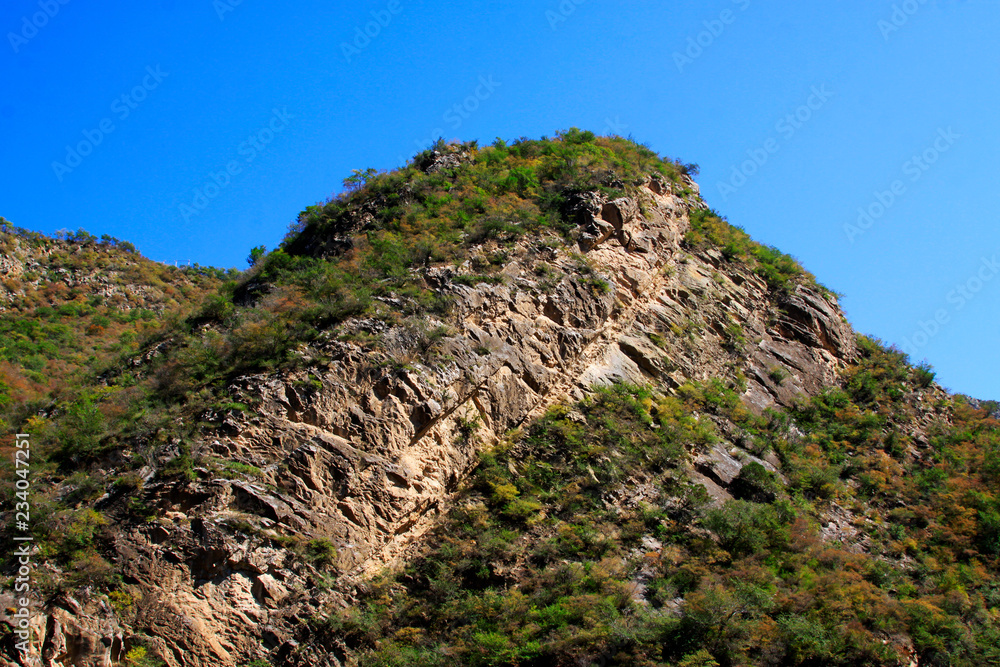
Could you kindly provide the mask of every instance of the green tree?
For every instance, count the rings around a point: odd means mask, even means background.
[[[255,266],[266,256],[267,252],[265,245],[260,245],[252,248],[247,259],[248,263],[251,267]]]
[[[368,168],[364,170],[352,169],[352,175],[343,180],[343,184],[344,188],[352,192],[361,188],[365,185],[377,174],[377,170],[373,168]]]

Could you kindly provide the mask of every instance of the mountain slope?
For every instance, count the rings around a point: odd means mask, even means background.
[[[194,314],[148,335],[140,355],[124,357],[101,374],[90,402],[109,417],[83,456],[67,443],[86,433],[77,410],[54,410],[47,423],[33,422],[52,462],[53,513],[65,518],[38,527],[48,571],[46,615],[35,620],[49,664],[122,659],[139,648],[171,665],[270,664],[615,664],[893,664],[954,659],[989,665],[997,627],[997,423],[978,406],[944,394],[926,368],[911,368],[904,356],[852,332],[832,295],[786,255],[756,243],[707,209],[684,165],[661,160],[640,145],[572,130],[552,140],[437,146],[393,174],[356,173],[345,196],[305,210],[283,245],[202,303]],[[85,494],[65,469],[70,461],[91,466]],[[108,397],[133,393],[115,421]],[[61,524],[88,538],[70,543],[57,531]]]
[[[69,382],[86,382],[85,373],[103,369],[111,358],[138,349],[132,344],[146,332],[157,328],[164,317],[181,315],[219,288],[222,271],[198,267],[179,269],[158,264],[141,257],[131,244],[106,236],[99,239],[82,230],[53,239],[15,227],[0,217],[0,314],[0,407],[0,426],[24,417],[24,411],[45,406],[45,400]],[[24,401],[35,401],[35,406],[23,406]]]

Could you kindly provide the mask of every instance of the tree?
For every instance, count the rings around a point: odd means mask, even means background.
[[[252,248],[247,259],[249,266],[255,266],[264,258],[267,253],[265,245],[260,245]]]
[[[352,192],[364,186],[377,174],[377,170],[373,168],[368,168],[364,170],[352,169],[352,175],[343,180],[343,186],[348,190]]]

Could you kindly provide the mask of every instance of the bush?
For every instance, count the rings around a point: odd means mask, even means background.
[[[60,543],[57,553],[57,557],[64,561],[72,560],[82,552],[89,550],[94,544],[95,537],[100,529],[108,524],[107,518],[92,509],[85,509],[77,514],[59,534]]]
[[[786,523],[779,512],[771,505],[763,505],[743,500],[727,501],[721,508],[711,510],[705,515],[704,526],[718,535],[721,546],[735,557],[758,554],[773,546],[777,546],[781,544],[786,531]]]
[[[772,381],[780,387],[789,376],[788,372],[780,366],[773,366],[768,369],[768,375]]]
[[[122,614],[132,609],[135,601],[132,595],[126,592],[114,590],[108,593],[108,597],[112,607],[118,614]]]
[[[928,362],[924,362],[913,368],[913,373],[914,381],[918,387],[927,388],[933,383],[936,376],[932,366]]]
[[[248,477],[259,478],[263,475],[263,471],[258,467],[248,464],[236,461],[229,461],[218,459],[209,459],[215,468],[222,467],[218,472],[221,478],[236,479],[240,477]]]
[[[304,554],[314,565],[329,565],[335,560],[338,554],[337,550],[334,544],[325,538],[319,538],[308,541],[304,548]]]
[[[129,650],[126,654],[124,663],[128,667],[160,667],[165,664],[163,661],[149,654],[148,649],[142,646],[136,646]]]
[[[178,445],[178,454],[168,461],[163,467],[161,471],[161,475],[166,478],[175,477],[189,481],[193,481],[197,478],[193,471],[194,461],[191,454],[191,446],[188,442],[183,442]]]
[[[747,500],[758,503],[769,503],[774,501],[781,486],[776,476],[759,463],[754,461],[743,466],[738,475],[734,480],[730,490],[737,499]]]
[[[85,396],[68,406],[65,416],[61,421],[59,439],[61,446],[60,450],[61,456],[65,461],[89,461],[96,457],[101,451],[101,441],[106,429],[105,420],[97,405],[93,401],[91,397]]]
[[[118,587],[122,584],[121,576],[115,567],[98,554],[91,551],[82,554],[70,562],[66,581],[73,587],[93,586],[99,590],[110,590]]]
[[[715,660],[710,652],[704,648],[694,653],[687,655],[677,663],[677,667],[720,667],[720,664]]]
[[[247,258],[247,262],[250,267],[256,266],[263,260],[267,253],[266,247],[262,245],[252,248]]]

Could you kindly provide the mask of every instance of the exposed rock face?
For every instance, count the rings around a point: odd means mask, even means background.
[[[428,322],[451,327],[430,354],[417,352],[414,331],[378,330],[389,349],[374,351],[349,340],[333,340],[306,352],[313,360],[308,372],[246,376],[231,386],[232,399],[253,407],[226,415],[222,437],[198,443],[201,452],[254,465],[263,472],[256,483],[222,479],[193,483],[153,484],[145,498],[165,520],[120,531],[117,547],[129,583],[142,588],[146,596],[137,602],[132,625],[151,635],[167,665],[234,665],[245,656],[268,654],[289,664],[336,664],[337,646],[321,657],[297,645],[296,628],[325,602],[346,599],[351,582],[392,562],[423,532],[478,458],[481,448],[557,401],[583,395],[595,384],[621,381],[678,386],[686,381],[746,374],[745,403],[755,411],[782,404],[834,382],[838,368],[855,354],[852,334],[835,301],[805,287],[777,298],[760,278],[714,251],[689,256],[681,247],[692,202],[657,180],[641,190],[641,201],[586,193],[570,204],[581,228],[578,248],[538,249],[525,242],[505,269],[506,284],[469,286],[453,283],[450,270],[429,269],[428,281],[457,297],[457,314],[447,322]],[[105,662],[82,662],[53,636],[45,667],[103,664],[133,640],[126,631],[87,629],[74,632],[74,647],[89,642]],[[333,592],[312,567],[276,544],[297,538],[329,540],[337,549],[336,563],[345,574]],[[706,484],[728,484],[738,473],[740,464],[723,448],[705,457]],[[354,321],[344,329],[372,333],[381,323]],[[48,625],[65,628],[72,625],[53,610]]]
[[[13,667],[17,665],[41,664],[47,667],[71,666],[78,667],[112,667],[124,658],[124,636],[115,614],[106,601],[99,599],[76,599],[66,596],[59,596],[49,608],[46,615],[35,615],[31,621],[32,639],[35,644],[34,663],[13,661],[0,655],[0,667]],[[4,610],[0,610],[0,622],[16,626],[16,621],[8,616],[13,604],[13,597],[5,594],[0,596]]]

